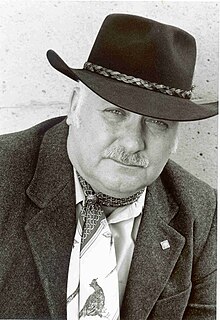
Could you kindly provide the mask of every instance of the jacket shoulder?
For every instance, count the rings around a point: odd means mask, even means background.
[[[179,165],[173,161],[169,160],[162,173],[161,177],[163,184],[167,187],[169,191],[174,197],[177,203],[182,207],[188,208],[192,211],[194,210],[195,214],[205,210],[216,209],[216,190],[209,185],[203,181],[195,177],[195,176],[184,169]]]
[[[29,141],[35,138],[41,138],[45,133],[48,130],[53,126],[65,119],[65,117],[56,117],[58,118],[53,118],[42,122],[37,124],[34,126],[24,130],[16,132],[0,135],[0,140],[1,148],[5,148],[3,149],[8,151],[12,150],[24,142]],[[3,156],[2,149],[0,151],[0,155]]]
[[[171,197],[175,199],[179,206],[178,214],[173,218],[173,223],[179,231],[181,233],[187,238],[189,244],[193,239],[194,255],[193,259],[197,266],[203,265],[199,273],[204,274],[208,274],[207,268],[213,271],[215,269],[216,247],[216,231],[217,225],[216,221],[217,211],[217,203],[216,190],[187,171],[173,161],[169,161],[164,169],[162,176],[162,180],[164,185],[168,186],[168,193],[172,195]],[[203,263],[207,258],[208,256],[212,257],[207,264]]]
[[[45,134],[49,129],[57,124],[62,121],[65,117],[59,117],[57,118],[49,119],[30,128],[22,131],[8,134],[0,135],[0,166],[1,186],[12,185],[12,184],[20,181],[20,184],[26,178],[28,174],[32,173],[35,168],[36,163],[38,158],[39,149],[43,138]]]

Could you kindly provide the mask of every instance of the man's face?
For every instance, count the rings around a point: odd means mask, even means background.
[[[158,120],[143,116],[127,111],[108,102],[103,99],[84,86],[81,86],[75,90],[72,102],[72,107],[67,119],[69,130],[67,145],[69,157],[74,167],[95,190],[116,197],[126,197],[151,184],[160,174],[167,161],[174,146],[176,137],[178,122]]]

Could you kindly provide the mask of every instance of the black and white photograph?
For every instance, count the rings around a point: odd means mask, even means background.
[[[129,1],[1,0],[0,5],[0,215],[0,320],[43,320],[217,320],[217,236],[218,130],[219,52],[219,3],[214,1]]]

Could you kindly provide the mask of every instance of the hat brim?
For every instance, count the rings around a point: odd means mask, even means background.
[[[102,98],[111,103],[122,108],[132,112],[138,113],[138,114],[155,118],[174,121],[192,121],[204,119],[217,115],[218,111],[218,102],[203,104],[196,104],[190,100],[168,95],[138,87],[133,85],[124,83],[98,74],[87,70],[70,68],[52,49],[47,52],[47,57],[51,65],[57,70],[73,80],[82,82],[90,89]]]

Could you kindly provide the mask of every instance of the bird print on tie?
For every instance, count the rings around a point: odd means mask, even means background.
[[[82,310],[81,310],[79,314],[79,318],[87,316],[98,316],[102,318],[105,310],[104,308],[105,304],[105,298],[103,289],[100,286],[97,281],[97,279],[93,279],[90,285],[94,290],[94,292],[90,295],[86,301]]]

